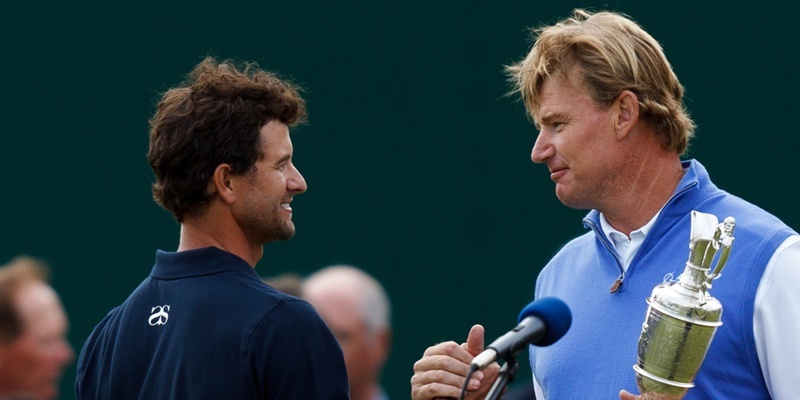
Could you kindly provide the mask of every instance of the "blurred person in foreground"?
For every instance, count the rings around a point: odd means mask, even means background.
[[[50,269],[42,261],[26,256],[15,257],[8,265],[0,267],[0,399],[38,400],[57,399],[59,395],[59,384],[64,368],[74,360],[74,352],[67,339],[68,321],[62,305],[57,294],[48,283]]]
[[[195,67],[184,84],[165,92],[151,121],[149,161],[157,180],[152,186],[155,200],[175,217],[181,228],[177,252],[157,251],[155,264],[150,274],[122,305],[112,310],[93,331],[79,355],[76,388],[78,399],[347,399],[347,379],[342,353],[333,335],[310,304],[266,286],[254,269],[264,252],[263,244],[293,237],[292,206],[293,197],[306,191],[306,182],[293,163],[293,148],[288,129],[305,118],[305,104],[293,85],[250,63],[243,64],[207,58]]]
[[[591,210],[582,223],[590,231],[566,244],[543,269],[536,282],[535,298],[551,296],[563,299],[572,311],[572,327],[561,340],[547,347],[530,346],[530,360],[538,399],[634,399],[637,346],[647,308],[646,299],[668,273],[680,273],[686,264],[692,210],[736,219],[735,242],[722,279],[712,293],[725,306],[722,321],[687,399],[796,399],[800,390],[796,369],[800,354],[796,339],[800,320],[800,236],[771,214],[714,186],[705,168],[697,160],[681,160],[695,127],[683,104],[683,89],[657,41],[628,17],[615,13],[575,10],[571,18],[536,30],[536,41],[526,58],[508,70],[539,132],[531,154],[533,162],[547,165],[558,199],[568,207]],[[472,357],[483,350],[483,327],[475,326],[462,346],[449,342],[430,347],[414,367],[411,396],[416,400],[458,396]],[[481,398],[493,382],[479,373],[469,384],[470,398]]]
[[[389,400],[380,384],[381,373],[390,353],[392,334],[390,323],[390,302],[382,285],[374,278],[362,270],[347,265],[335,265],[320,270],[305,279],[302,286],[302,297],[313,305],[335,335],[343,351],[350,385],[350,400]]]

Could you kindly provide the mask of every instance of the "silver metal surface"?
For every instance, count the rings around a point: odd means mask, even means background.
[[[633,367],[636,372],[637,385],[644,400],[680,400],[693,385],[693,381],[704,359],[717,328],[721,325],[722,305],[708,293],[713,280],[720,277],[729,255],[733,240],[734,218],[728,217],[721,224],[715,215],[692,211],[691,232],[688,261],[683,272],[677,280],[672,282],[666,281],[656,286],[647,300],[649,306],[638,344],[638,361]]]

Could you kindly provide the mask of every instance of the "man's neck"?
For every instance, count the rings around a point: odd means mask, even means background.
[[[675,154],[659,154],[652,158],[643,160],[638,163],[630,163],[637,166],[629,173],[631,178],[624,189],[611,204],[606,205],[601,211],[611,226],[628,236],[633,231],[642,227],[656,215],[671,197],[684,175],[684,171],[679,157]]]
[[[225,214],[215,212],[213,206],[201,216],[186,216],[181,224],[180,238],[178,252],[206,247],[216,247],[240,257],[254,267],[263,255],[263,245],[251,245],[244,234],[235,222]]]

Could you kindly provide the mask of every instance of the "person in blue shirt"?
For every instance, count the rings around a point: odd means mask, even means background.
[[[646,297],[669,275],[682,273],[688,257],[692,210],[736,219],[735,242],[725,267],[725,277],[713,286],[712,294],[723,306],[722,321],[686,399],[796,399],[800,386],[795,367],[800,354],[795,338],[800,328],[800,308],[787,306],[800,302],[800,236],[772,214],[715,186],[704,166],[696,160],[681,160],[696,129],[683,103],[683,89],[657,41],[629,17],[616,13],[575,10],[571,17],[536,30],[536,41],[525,59],[507,69],[539,131],[531,156],[533,162],[546,165],[558,199],[567,207],[590,210],[582,222],[588,231],[565,245],[542,270],[536,281],[535,298],[553,296],[563,299],[572,311],[572,328],[559,340],[550,346],[530,346],[530,358],[537,400],[638,398],[635,373],[638,342],[647,309]],[[483,349],[483,327],[475,326],[462,346],[450,341],[428,348],[414,367],[412,398],[416,400],[458,396],[473,357]],[[492,384],[489,374],[479,373],[468,383],[469,398],[480,398]]]
[[[152,187],[155,200],[172,214],[181,227],[177,251],[157,251],[153,271],[121,305],[113,310],[98,324],[80,351],[76,387],[77,399],[316,399],[333,400],[348,399],[348,384],[342,352],[335,337],[309,303],[266,286],[254,269],[264,252],[263,244],[291,238],[296,233],[292,217],[293,197],[307,190],[305,180],[293,163],[293,148],[288,129],[306,118],[305,104],[296,87],[251,63],[237,63],[206,58],[190,73],[185,83],[164,93],[151,120],[150,142],[148,159],[157,179]]]

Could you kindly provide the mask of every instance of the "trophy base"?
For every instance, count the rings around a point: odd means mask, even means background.
[[[678,400],[682,399],[690,388],[694,387],[694,383],[688,383],[673,381],[659,377],[644,370],[638,365],[633,366],[636,373],[636,381],[642,400]]]

